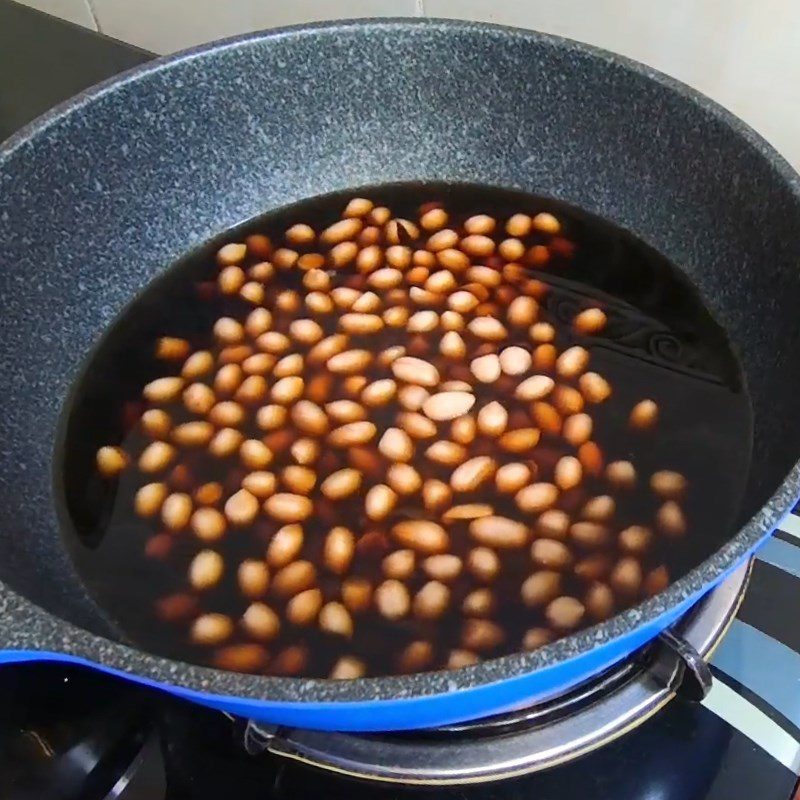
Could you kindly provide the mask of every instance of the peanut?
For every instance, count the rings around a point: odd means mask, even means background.
[[[374,591],[374,602],[380,614],[390,620],[398,620],[408,615],[411,605],[411,600],[406,586],[395,579],[389,579],[380,584]]]
[[[195,618],[191,630],[191,638],[195,643],[205,645],[214,645],[219,644],[230,638],[233,632],[233,622],[225,615],[217,613],[207,613]]]
[[[455,492],[469,492],[474,491],[493,476],[497,468],[496,462],[490,456],[478,456],[463,463],[454,470],[450,479],[450,485]]]
[[[668,500],[659,508],[656,514],[656,523],[659,530],[663,535],[669,538],[681,538],[686,532],[687,526],[685,516],[680,506],[673,500]]]
[[[434,580],[423,585],[413,599],[412,608],[414,615],[420,619],[427,620],[434,620],[439,618],[446,612],[450,599],[450,591],[447,586]]]
[[[669,470],[663,470],[653,473],[650,479],[650,489],[659,497],[666,500],[673,500],[678,499],[685,493],[688,483],[685,477],[680,473]]]
[[[405,520],[395,524],[392,529],[392,534],[401,546],[428,555],[447,552],[450,542],[447,532],[439,524],[426,520]]]
[[[469,526],[470,535],[480,545],[494,548],[511,549],[525,546],[529,536],[529,530],[524,524],[502,516],[485,516],[472,521]]]
[[[416,557],[414,551],[409,549],[400,549],[384,557],[382,564],[382,568],[386,577],[398,580],[406,580],[411,577],[414,571],[416,562]]]
[[[241,625],[251,638],[264,642],[270,641],[276,637],[280,629],[280,620],[277,614],[268,606],[261,602],[254,602],[248,606],[241,619]]]
[[[242,527],[249,525],[254,521],[259,512],[259,501],[255,496],[245,489],[241,489],[229,498],[226,502],[224,508],[225,515],[231,524]]]
[[[264,508],[268,515],[281,522],[300,522],[308,518],[313,512],[313,506],[310,500],[306,497],[294,494],[284,493],[279,493],[271,496],[264,502]]]
[[[320,629],[328,633],[341,636],[348,638],[352,637],[354,628],[352,618],[348,610],[343,604],[334,601],[325,604],[319,612],[319,623]]]
[[[535,375],[526,379],[519,384],[515,391],[515,397],[520,400],[527,401],[541,400],[551,393],[555,385],[553,379],[544,375]]]
[[[567,596],[561,596],[550,602],[545,611],[545,616],[552,627],[559,631],[565,632],[573,629],[579,625],[585,614],[585,608],[579,600],[573,597]]]
[[[237,572],[237,581],[240,589],[246,597],[253,599],[263,596],[268,589],[270,576],[268,568],[264,562],[254,559],[249,559],[242,562],[239,566]]]
[[[534,564],[545,569],[554,570],[560,570],[564,569],[570,565],[572,561],[572,556],[568,547],[561,542],[553,539],[542,538],[534,541],[531,547],[531,558]]]
[[[467,619],[462,627],[461,642],[462,646],[471,651],[485,652],[496,649],[505,640],[505,634],[497,624],[485,619]]]
[[[350,468],[344,468],[330,474],[322,483],[320,487],[322,494],[332,500],[338,500],[350,496],[360,488],[362,480],[362,474],[357,470]]]
[[[495,437],[502,435],[506,429],[508,422],[508,414],[504,407],[497,401],[493,401],[481,409],[478,414],[477,419],[478,430],[485,435]]]
[[[515,496],[515,501],[520,510],[527,513],[540,513],[552,507],[557,501],[559,494],[558,487],[552,484],[544,482],[540,482],[531,484],[519,490]]]
[[[430,511],[435,511],[443,508],[449,505],[452,499],[452,492],[449,486],[445,483],[436,479],[427,479],[422,486],[423,501],[426,508]]]
[[[106,446],[99,449],[96,456],[96,462],[101,475],[106,478],[116,477],[125,469],[129,462],[127,454],[119,447]]]
[[[383,484],[379,484],[370,488],[365,497],[365,511],[370,520],[376,521],[380,521],[387,518],[394,508],[397,502],[397,495],[390,487]]]
[[[561,589],[561,574],[551,570],[541,570],[534,573],[523,582],[521,589],[521,597],[524,604],[529,607],[538,607],[546,605],[558,596]]]
[[[319,589],[311,588],[300,592],[294,595],[288,602],[286,606],[285,612],[287,620],[295,625],[302,626],[307,626],[312,624],[317,618],[322,607],[323,601],[322,593]]]
[[[440,379],[438,371],[435,366],[421,359],[409,356],[405,356],[398,359],[392,363],[391,368],[395,378],[404,382],[425,387],[432,387],[437,385]]]
[[[435,421],[441,421],[452,420],[465,414],[471,409],[475,402],[475,396],[465,391],[445,391],[432,395],[424,401],[422,409],[426,416]]]

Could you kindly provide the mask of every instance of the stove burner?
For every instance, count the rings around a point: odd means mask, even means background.
[[[245,747],[252,755],[266,751],[322,769],[376,781],[435,785],[475,783],[511,777],[552,767],[596,749],[636,727],[658,711],[679,692],[693,699],[701,699],[710,687],[710,673],[705,663],[733,620],[747,586],[752,562],[739,567],[727,580],[701,601],[683,620],[631,659],[558,697],[535,706],[484,719],[429,730],[377,735],[360,735],[271,727],[250,721],[244,732]]]

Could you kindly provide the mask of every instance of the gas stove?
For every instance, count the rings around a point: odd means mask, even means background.
[[[411,798],[423,794],[440,798],[491,798],[675,800],[800,799],[800,626],[795,623],[800,591],[800,507],[750,564],[741,568],[674,629],[630,660],[588,683],[538,706],[487,720],[410,734],[357,736],[275,728],[233,718],[85,669],[54,664],[5,666],[0,672],[0,798],[33,800],[159,800],[234,797],[238,800],[292,798]],[[57,102],[121,70],[150,59],[152,55],[8,2],[0,0],[0,140]]]

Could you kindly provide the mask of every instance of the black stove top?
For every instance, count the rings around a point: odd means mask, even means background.
[[[0,796],[6,800],[104,800],[188,800],[229,797],[237,800],[411,798],[423,794],[440,798],[571,800],[590,797],[594,800],[789,800],[796,797],[800,760],[800,627],[796,623],[800,586],[800,516],[791,516],[759,554],[743,604],[712,660],[713,689],[701,704],[679,696],[634,730],[579,759],[526,776],[498,782],[437,788],[373,783],[324,772],[273,753],[245,747],[246,723],[85,669],[48,664],[6,666],[0,669]],[[109,76],[150,59],[152,55],[4,0],[0,0],[0,141],[52,105]]]

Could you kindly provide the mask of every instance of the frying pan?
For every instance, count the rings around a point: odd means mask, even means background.
[[[0,366],[0,647],[3,662],[50,659],[80,662],[226,711],[270,722],[315,728],[360,731],[425,727],[491,714],[559,692],[633,652],[673,622],[756,548],[798,498],[800,370],[795,369],[800,324],[800,183],[788,165],[749,128],[701,95],[639,64],[577,43],[529,32],[473,24],[399,20],[353,22],[282,30],[218,43],[146,65],[59,106],[4,144],[0,152]],[[417,180],[480,183],[534,192],[581,207],[637,235],[684,270],[729,336],[743,364],[753,408],[753,450],[735,533],[728,541],[704,541],[702,559],[663,593],[601,624],[530,653],[513,655],[456,671],[338,682],[242,675],[169,661],[127,645],[83,587],[64,545],[57,451],[65,401],[88,353],[130,300],[182,254],[242,221],[305,197],[366,185]]]

